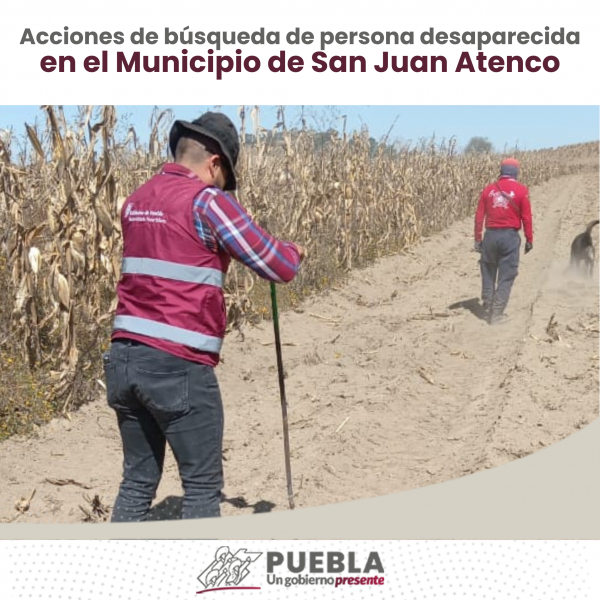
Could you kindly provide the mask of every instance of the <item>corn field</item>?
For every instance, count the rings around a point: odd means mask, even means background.
[[[148,140],[143,145],[131,126],[125,135],[116,135],[119,124],[114,106],[80,107],[77,117],[68,122],[61,107],[44,106],[45,128],[26,127],[27,141],[22,145],[8,135],[0,138],[0,216],[2,220],[0,275],[5,297],[0,305],[2,384],[16,391],[0,402],[0,417],[7,434],[19,430],[20,424],[34,424],[53,414],[68,412],[98,393],[102,351],[108,347],[116,285],[120,275],[121,238],[120,209],[128,194],[158,171],[167,158],[167,138],[173,114],[154,112]],[[287,129],[283,108],[275,130],[261,129],[257,107],[250,112],[240,108],[242,150],[238,165],[238,200],[273,234],[308,246],[309,258],[288,291],[293,299],[327,286],[352,268],[364,266],[377,257],[398,252],[455,221],[472,215],[481,188],[498,173],[500,155],[461,155],[454,139],[402,147],[374,142],[367,131],[349,134],[332,132],[326,140],[311,129]],[[531,187],[548,179],[598,166],[598,143],[592,143],[549,150],[519,153],[524,183]],[[254,275],[236,265],[230,270],[226,290],[230,329],[239,329],[246,321],[268,312]]]

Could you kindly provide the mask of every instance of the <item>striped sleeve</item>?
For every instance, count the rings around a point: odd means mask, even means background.
[[[200,237],[208,247],[214,251],[217,245],[231,256],[251,269],[264,279],[276,282],[287,282],[292,280],[297,273],[300,265],[300,257],[294,244],[276,239],[254,222],[250,216],[235,198],[215,188],[205,188],[194,201],[194,220]]]

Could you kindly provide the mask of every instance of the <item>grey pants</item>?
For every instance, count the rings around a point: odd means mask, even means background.
[[[482,280],[482,301],[485,306],[491,309],[494,314],[502,314],[508,303],[514,281],[518,274],[521,239],[519,233],[514,229],[488,229],[485,233],[482,245],[482,250],[480,263]]]
[[[219,388],[213,368],[188,361],[133,341],[119,340],[112,343],[110,352],[104,355],[104,364],[108,403],[116,412],[124,452],[123,477],[111,518],[113,522],[142,521],[146,519],[162,474],[167,441],[172,449],[177,462],[184,492],[181,518],[219,517],[220,513],[220,496],[223,485],[222,450],[223,424],[223,409]]]

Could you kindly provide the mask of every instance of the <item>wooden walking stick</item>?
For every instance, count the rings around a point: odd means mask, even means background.
[[[286,399],[280,335],[276,288],[275,283],[271,281],[271,294],[273,322],[274,327],[275,341],[281,405],[282,410],[284,449],[288,498],[290,509],[295,509],[292,482],[288,423],[287,408],[287,403]]]

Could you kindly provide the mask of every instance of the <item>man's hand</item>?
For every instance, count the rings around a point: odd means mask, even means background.
[[[478,253],[481,253],[482,251],[482,241],[475,241],[474,244],[474,251]]]
[[[526,242],[525,247],[525,251],[524,249],[525,254],[526,254],[532,250],[533,246],[532,242]]]
[[[299,244],[295,244],[297,250],[300,258],[301,263],[304,259],[305,259],[307,255],[307,251],[305,247]]]

